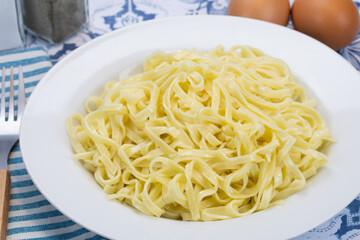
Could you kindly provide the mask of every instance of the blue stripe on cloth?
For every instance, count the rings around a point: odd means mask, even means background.
[[[28,88],[36,86],[38,84],[39,80],[35,81],[33,81],[31,82],[25,83],[25,88]],[[10,91],[10,87],[6,87],[5,91],[8,92]],[[16,84],[14,87],[15,92],[17,89],[18,91],[18,87]],[[9,96],[4,99],[8,102],[9,100]],[[29,92],[25,94],[27,95],[26,96],[28,97],[31,93]],[[18,98],[17,94],[14,98],[16,101]]]
[[[41,68],[31,71],[23,72],[24,79],[25,78],[26,78],[42,74],[46,73],[52,68],[49,66]],[[5,77],[5,81],[10,81],[10,75],[6,75]],[[14,74],[13,80],[18,80],[18,74]],[[5,92],[9,91],[9,87],[8,87],[4,89],[7,91]],[[28,87],[27,83],[26,85],[25,83],[25,87]],[[18,86],[13,86],[16,87]]]
[[[90,231],[84,228],[80,228],[82,229],[75,230],[75,231],[62,234],[54,235],[46,237],[36,238],[29,238],[28,240],[51,240],[60,239],[58,240],[66,239],[70,239],[81,235],[89,232]]]
[[[11,176],[15,176],[26,175],[27,173],[27,172],[25,168],[22,169],[10,170],[10,174]]]
[[[34,185],[34,183],[30,180],[26,180],[24,181],[12,182],[11,184],[11,188],[17,188],[26,187]]]
[[[34,81],[30,82],[29,82],[25,84],[25,88],[28,88],[36,86],[38,84],[39,80]],[[14,88],[16,91],[17,89],[16,87],[16,90],[14,86]]]
[[[90,238],[85,239],[87,240],[105,240],[107,239],[100,236],[96,235]]]
[[[40,50],[45,51],[44,48],[43,48],[39,46],[40,47],[36,47],[28,49],[16,50],[17,51],[6,52],[0,53],[0,56],[10,55],[15,54],[27,52],[32,51],[38,51]]]
[[[44,231],[58,229],[68,227],[77,224],[70,220],[69,220],[67,221],[66,221],[55,223],[41,225],[24,227],[20,227],[9,229],[8,228],[7,235],[9,236],[14,234],[31,232]]]
[[[34,64],[41,62],[48,62],[50,61],[49,57],[44,55],[44,56],[33,57],[31,58],[19,60],[12,61],[4,63],[0,63],[0,68],[2,69],[3,67],[8,68],[14,67],[15,68],[20,66],[21,65],[22,67]]]
[[[13,217],[9,217],[8,220],[9,223],[16,222],[33,220],[40,219],[49,218],[58,216],[62,216],[62,212],[61,214],[58,210],[54,210],[52,211],[44,212],[32,214],[26,215],[17,216]]]
[[[21,210],[32,209],[41,207],[46,206],[51,204],[46,200],[40,200],[42,201],[38,201],[31,203],[23,204],[19,205],[15,205],[9,206],[9,211],[17,211]]]
[[[18,157],[14,158],[9,158],[9,164],[16,164],[23,163],[22,157]],[[11,151],[13,152],[17,151],[15,150]]]
[[[46,73],[52,68],[50,67],[42,67],[44,68],[40,68],[32,71],[26,72],[23,73],[24,78],[30,77],[41,74]]]
[[[10,194],[10,198],[11,200],[14,199],[28,198],[40,195],[42,194],[37,190],[33,190],[35,191],[24,192],[22,193]]]
[[[16,144],[12,151],[20,151],[20,145],[18,144]]]

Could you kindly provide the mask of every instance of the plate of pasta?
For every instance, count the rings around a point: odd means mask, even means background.
[[[192,16],[149,21],[109,33],[86,44],[65,57],[50,70],[35,89],[27,105],[21,128],[20,143],[26,167],[34,183],[46,198],[65,215],[86,228],[111,239],[131,238],[172,239],[213,239],[232,237],[248,239],[261,239],[270,236],[275,239],[287,239],[298,235],[324,222],[340,211],[358,195],[360,187],[348,184],[349,177],[354,182],[360,182],[360,163],[357,159],[357,135],[359,131],[360,107],[357,100],[360,84],[358,72],[338,54],[319,42],[293,30],[261,21],[227,16]]]

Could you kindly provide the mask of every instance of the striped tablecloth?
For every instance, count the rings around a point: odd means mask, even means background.
[[[33,184],[22,160],[19,144],[15,144],[9,157],[9,169],[11,177],[11,184],[10,201],[8,225],[8,239],[72,239],[77,236],[80,239],[88,238],[95,239],[100,239],[102,238],[76,224],[63,215],[50,204]],[[20,64],[23,68],[27,99],[38,83],[44,75],[53,66],[44,48],[38,46],[30,49],[4,53],[0,53],[0,69],[6,67],[6,79],[8,83],[11,66],[15,67],[16,74],[14,78],[16,87],[18,77],[17,72],[17,68]]]
[[[26,35],[26,43],[29,48],[25,51],[20,51],[8,53],[0,53],[0,68],[23,65],[26,85],[26,93],[28,97],[42,77],[54,64],[70,52],[86,42],[110,31],[143,21],[156,18],[184,15],[203,14],[226,14],[228,0],[173,0],[169,1],[159,0],[124,0],[120,1],[112,0],[89,0],[90,12],[90,21],[88,26],[62,43],[54,46],[50,45],[38,38],[30,35]],[[19,145],[15,146],[9,157],[9,167],[12,181],[8,231],[8,239],[104,239],[75,223],[64,216],[47,201],[36,188],[28,175],[22,160]],[[331,219],[310,231],[295,238],[293,240],[314,239],[360,239],[360,194],[352,203]],[[360,71],[360,34],[356,40],[346,48],[338,52]],[[355,3],[360,9],[360,2]],[[292,27],[291,21],[287,27]]]

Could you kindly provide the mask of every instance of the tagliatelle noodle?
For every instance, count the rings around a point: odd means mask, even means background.
[[[90,97],[86,103],[86,114],[75,113],[67,121],[67,130],[77,159],[81,161],[86,169],[93,173],[96,180],[111,199],[122,201],[149,215],[177,219],[199,221],[219,220],[244,216],[282,203],[283,199],[305,187],[307,179],[315,174],[327,162],[327,157],[319,150],[327,143],[333,140],[322,118],[315,108],[316,103],[307,99],[304,89],[297,84],[288,66],[281,60],[265,55],[257,49],[247,46],[236,46],[227,51],[220,45],[208,53],[188,49],[166,53],[158,51],[145,60],[143,73],[113,82],[108,83],[100,97]]]

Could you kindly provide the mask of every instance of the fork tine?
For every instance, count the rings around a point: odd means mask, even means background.
[[[21,118],[25,108],[26,99],[25,90],[23,73],[22,66],[19,66],[18,81],[18,110],[17,119],[18,121],[22,119]]]
[[[14,75],[13,71],[14,71],[13,67],[11,67],[10,72],[10,91],[9,106],[8,117],[8,121],[13,121],[14,119]]]
[[[5,121],[5,69],[3,66],[2,71],[2,78],[1,95],[0,112],[0,121]]]

